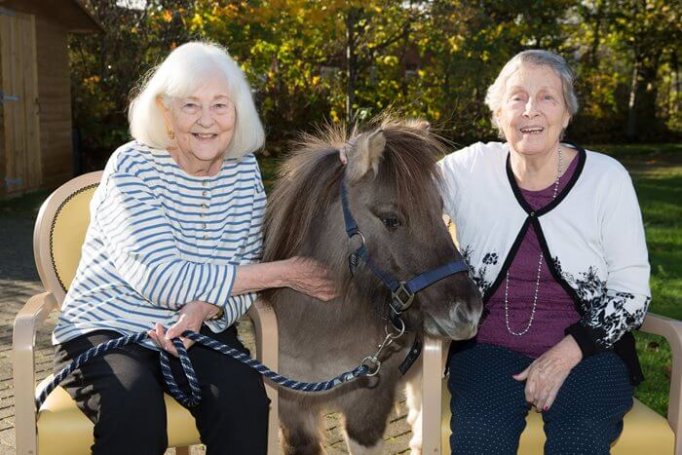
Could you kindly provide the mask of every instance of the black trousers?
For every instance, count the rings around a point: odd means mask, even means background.
[[[167,447],[166,416],[163,394],[166,389],[161,376],[158,352],[138,345],[130,345],[110,352],[93,360],[74,372],[61,384],[75,400],[79,407],[94,424],[94,444],[91,452],[96,455],[128,453],[156,455],[163,454]],[[267,454],[267,425],[269,405],[261,376],[252,369],[229,357],[196,344],[187,351],[201,384],[202,400],[197,407],[189,409],[195,419],[202,443],[207,445],[207,455],[232,454]],[[121,336],[114,331],[97,331],[76,338],[56,347],[55,372],[64,367],[77,355],[98,344]],[[217,335],[204,327],[202,333],[234,348],[248,352],[238,339],[235,326]],[[181,370],[179,361],[175,357],[170,362],[177,379]],[[185,387],[186,383],[178,379],[178,384]]]

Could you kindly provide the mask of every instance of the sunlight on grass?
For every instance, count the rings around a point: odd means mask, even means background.
[[[642,367],[645,377],[645,381],[637,387],[635,395],[638,399],[660,414],[665,416],[668,403],[668,393],[671,374],[671,351],[669,346],[663,337],[648,334],[636,333],[637,349]]]
[[[677,319],[682,319],[682,143],[661,145],[636,145],[595,147],[595,149],[608,151],[628,168],[633,178],[643,214],[651,267],[652,312]],[[666,415],[671,368],[671,352],[668,344],[662,337],[636,333],[637,347],[646,380],[636,389],[636,397],[662,415]]]

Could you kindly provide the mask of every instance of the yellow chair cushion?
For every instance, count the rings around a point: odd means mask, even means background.
[[[80,258],[81,252],[89,222],[89,205],[95,190],[97,186],[91,186],[71,195],[61,206],[53,222],[50,243],[55,271],[64,289],[68,289],[75,275]]]
[[[653,411],[638,400],[635,399],[633,407],[626,415],[624,421],[624,428],[620,438],[613,443],[611,451],[611,455],[640,455],[645,454],[672,455],[674,450],[674,434],[666,419]],[[542,454],[545,441],[542,418],[540,414],[535,412],[530,412],[527,421],[527,427],[521,436],[519,455],[529,455]]]
[[[48,397],[40,410],[37,423],[38,429],[38,446],[40,455],[72,455],[76,453],[90,453],[90,448],[93,443],[93,424],[79,409],[68,393],[62,387],[57,387]],[[188,411],[169,396],[164,396],[167,409],[169,447],[182,447],[196,444],[199,438],[194,419]],[[52,377],[50,376],[41,383],[40,390]]]
[[[644,454],[659,455],[674,455],[674,434],[666,419],[635,399],[633,407],[624,418],[624,428],[622,434],[613,444],[611,450],[611,455],[640,455]],[[518,455],[542,455],[545,441],[542,418],[539,413],[531,411],[528,416],[526,428],[521,436]],[[449,394],[447,390],[447,384],[443,382],[444,390],[442,408],[442,424],[441,428],[443,453],[449,453],[450,421]]]

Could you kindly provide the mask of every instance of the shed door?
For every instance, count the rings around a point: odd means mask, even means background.
[[[3,126],[0,130],[0,176],[2,180],[1,194],[15,193],[39,187],[41,182],[41,160],[38,107],[36,43],[34,16],[20,13],[5,9],[0,9],[0,47],[2,100],[0,111],[2,115]]]

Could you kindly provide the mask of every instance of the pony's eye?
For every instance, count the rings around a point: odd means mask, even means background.
[[[401,223],[399,219],[395,217],[382,217],[381,219],[382,223],[386,226],[386,228],[390,230],[394,230],[401,226]]]

